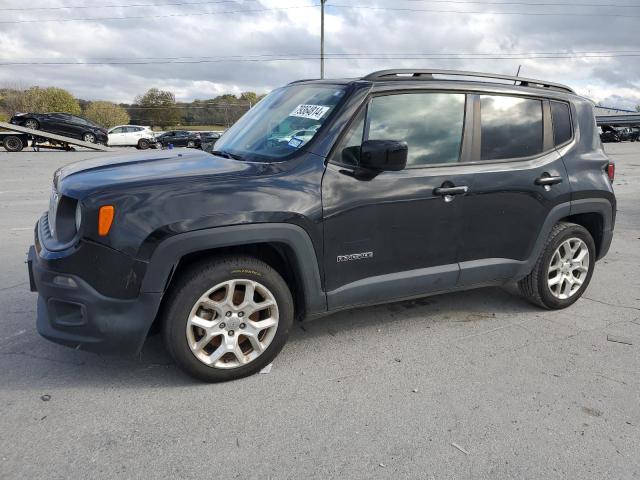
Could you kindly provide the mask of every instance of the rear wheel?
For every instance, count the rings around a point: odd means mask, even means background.
[[[24,148],[24,144],[21,138],[17,136],[10,135],[10,136],[5,137],[4,142],[3,140],[3,145],[6,150],[10,152],[19,152]]]
[[[267,264],[249,256],[230,256],[206,262],[191,268],[175,280],[177,284],[170,296],[162,320],[162,327],[165,344],[178,365],[189,374],[203,381],[214,382],[236,379],[255,373],[270,363],[285,345],[293,319],[293,302],[290,291],[281,276]]]
[[[27,128],[35,130],[39,129],[40,126],[38,121],[30,118],[31,119],[27,119],[24,123],[25,128]]]
[[[96,143],[96,135],[90,132],[86,132],[82,137],[83,141],[90,143]]]
[[[596,255],[594,239],[584,227],[576,224],[563,222],[556,225],[551,232],[544,248],[534,268],[530,274],[519,282],[521,293],[531,302],[548,309],[559,309],[568,307],[578,299],[586,289],[593,273]]]

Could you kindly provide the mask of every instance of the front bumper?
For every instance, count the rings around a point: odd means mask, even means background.
[[[52,262],[45,258],[49,252],[40,244],[38,252],[34,246],[30,247],[27,260],[31,290],[38,292],[37,313],[37,330],[44,337],[56,343],[93,352],[111,354],[135,354],[140,351],[155,317],[162,297],[162,293],[140,293],[134,298],[116,298],[103,295],[77,274],[70,274],[52,266]],[[54,266],[58,267],[64,263],[64,259],[58,254]],[[111,278],[111,282],[123,282],[122,278]]]

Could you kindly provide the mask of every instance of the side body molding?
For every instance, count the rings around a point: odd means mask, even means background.
[[[322,286],[318,260],[310,237],[302,227],[286,223],[261,223],[220,227],[177,234],[161,243],[155,250],[149,262],[146,274],[141,288],[141,292],[162,292],[170,275],[182,257],[190,253],[222,247],[235,246],[260,243],[270,243],[283,244],[290,248],[295,254],[293,266],[303,287],[304,301],[307,315],[324,313],[327,309],[326,296]]]

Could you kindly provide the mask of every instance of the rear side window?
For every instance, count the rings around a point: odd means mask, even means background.
[[[368,117],[368,140],[398,140],[407,142],[408,146],[407,166],[416,167],[457,162],[460,154],[465,106],[465,95],[454,93],[406,93],[374,97],[369,108]]]
[[[481,95],[481,160],[495,160],[527,157],[541,153],[543,149],[543,121],[542,104],[540,100],[503,96]]]
[[[568,104],[563,102],[550,101],[553,128],[554,144],[557,146],[569,141],[573,135],[573,130],[571,122],[571,118]]]

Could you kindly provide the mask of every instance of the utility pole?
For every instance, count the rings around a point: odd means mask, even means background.
[[[324,77],[324,7],[326,0],[321,0],[321,27],[320,50],[320,78],[323,79]]]

